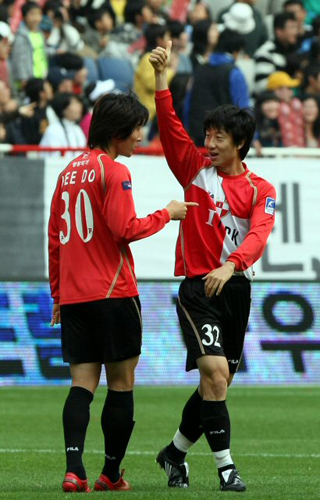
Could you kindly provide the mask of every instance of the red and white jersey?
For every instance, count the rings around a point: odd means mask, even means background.
[[[92,150],[77,157],[66,167],[59,177],[52,201],[49,225],[49,274],[52,297],[56,303],[65,304],[92,301],[107,298],[131,297],[138,295],[132,255],[128,243],[150,236],[161,230],[170,219],[167,209],[160,210],[144,218],[137,218],[132,195],[131,174],[126,166],[113,160],[101,150]]]
[[[211,164],[211,160],[202,155],[196,148],[174,112],[170,90],[156,92],[157,115],[161,141],[168,164],[177,179],[184,189],[186,201],[199,202],[199,207],[189,208],[186,218],[181,224],[176,250],[176,258],[175,275],[193,277],[206,274],[219,267],[228,260],[235,263],[235,271],[242,273],[251,281],[253,274],[252,266],[262,255],[268,238],[274,225],[275,199],[275,189],[270,183],[248,170],[247,166],[243,163],[245,171],[239,175],[232,176],[221,173]]]

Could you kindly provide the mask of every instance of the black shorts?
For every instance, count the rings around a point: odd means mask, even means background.
[[[70,363],[115,362],[122,361],[137,356],[141,353],[142,332],[141,309],[139,296],[129,298],[106,299],[90,302],[71,304],[61,306],[61,335],[63,360]]]
[[[200,278],[186,278],[180,285],[177,307],[177,311],[183,335],[187,348],[186,372],[197,368],[196,360],[203,355],[225,356],[229,365],[230,373],[235,373],[238,368],[241,358],[246,330],[250,311],[251,293],[251,283],[243,276],[233,276],[225,285],[220,295],[209,298],[205,296],[204,281]]]

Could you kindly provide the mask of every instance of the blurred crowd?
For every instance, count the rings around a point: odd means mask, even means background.
[[[251,107],[257,118],[257,130],[253,145],[258,155],[262,154],[263,147],[320,147],[320,0],[41,0],[34,1],[14,0],[0,0],[0,143],[85,148],[93,105],[100,96],[108,92],[126,92],[133,90],[149,111],[150,117],[145,132],[144,145],[159,145],[154,99],[155,88],[153,70],[148,60],[151,50],[157,46],[166,47],[168,40],[173,40],[172,55],[168,75],[175,109],[196,144],[203,147],[204,137],[202,123],[206,111],[221,104],[233,103],[241,107]]]

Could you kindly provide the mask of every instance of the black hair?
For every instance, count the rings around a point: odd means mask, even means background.
[[[131,0],[126,3],[126,5],[124,11],[124,17],[125,23],[130,23],[134,25],[136,25],[136,16],[138,15],[142,15],[142,12],[143,8],[147,6],[147,4],[145,0]]]
[[[30,11],[33,9],[39,9],[42,13],[42,10],[39,4],[35,2],[31,1],[27,1],[21,8],[21,10],[23,18],[25,18],[29,12]]]
[[[147,42],[146,45],[145,52],[152,52],[150,51],[157,47],[157,39],[159,38],[163,38],[165,34],[169,31],[168,27],[166,25],[154,24],[148,24],[144,32],[145,37]]]
[[[148,110],[140,102],[135,94],[132,92],[127,94],[108,93],[99,98],[94,107],[89,131],[88,142],[88,147],[91,149],[98,147],[105,150],[113,139],[124,140],[128,138],[137,127],[143,126],[147,123],[149,116]]]
[[[315,137],[318,139],[320,138],[320,101],[318,97],[316,95],[312,94],[305,93],[298,97],[303,102],[309,99],[313,99],[316,103],[318,108],[319,113],[317,118],[313,124],[312,129]]]
[[[257,95],[256,98],[254,107],[254,111],[257,123],[261,121],[263,115],[262,110],[262,105],[266,102],[271,101],[275,101],[280,102],[280,99],[276,96],[274,92],[269,90],[265,90]]]
[[[47,15],[49,11],[53,11],[54,12],[61,7],[62,7],[62,5],[61,1],[57,0],[48,0],[45,4],[42,9],[44,15]]]
[[[309,82],[309,78],[312,77],[316,79],[320,73],[320,62],[315,62],[317,63],[311,63],[305,67],[304,71],[303,86],[304,87],[308,86]]]
[[[82,100],[79,96],[72,93],[62,92],[63,93],[58,93],[56,94],[51,102],[51,105],[58,118],[60,119],[61,121],[64,116],[63,112],[70,104],[72,100],[72,99],[76,99],[83,104]]]
[[[226,52],[232,54],[241,50],[245,48],[245,40],[243,36],[237,32],[229,29],[225,29],[219,36],[218,42],[215,48],[215,52]]]
[[[182,33],[184,32],[185,28],[185,24],[182,23],[182,22],[175,20],[169,20],[167,24],[168,29],[170,33],[171,38],[179,38]]]
[[[294,13],[290,12],[280,12],[274,16],[274,22],[273,24],[274,30],[279,29],[284,29],[288,21],[296,21],[296,17],[295,17]]]
[[[193,27],[191,39],[193,44],[193,52],[201,55],[205,54],[208,47],[208,31],[213,21],[206,19],[197,22]]]
[[[205,134],[209,129],[214,129],[220,131],[224,131],[231,136],[235,145],[237,146],[244,142],[243,145],[239,151],[241,160],[245,158],[249,150],[254,134],[256,126],[256,121],[251,110],[243,108],[242,109],[234,105],[229,104],[225,104],[219,106],[206,114],[203,125]]]
[[[315,36],[319,36],[320,32],[320,15],[315,16],[312,21],[313,35]]]
[[[115,13],[113,9],[110,5],[106,4],[104,4],[101,8],[93,10],[89,15],[88,18],[88,22],[90,26],[92,29],[96,29],[96,22],[101,20],[101,19],[105,13],[109,14],[112,19],[113,23],[113,27],[115,27],[116,23],[116,17]]]
[[[39,103],[40,99],[40,92],[44,91],[44,86],[45,80],[41,78],[30,78],[27,82],[24,89],[26,95],[30,100],[30,102],[35,102]]]
[[[303,9],[305,9],[304,4],[302,0],[286,0],[283,5],[282,8],[284,9],[288,6],[294,5],[298,5]]]

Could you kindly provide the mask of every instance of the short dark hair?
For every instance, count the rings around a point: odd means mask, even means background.
[[[177,20],[170,20],[167,22],[167,26],[170,33],[171,38],[179,38],[181,34],[185,31],[185,24]]]
[[[37,104],[40,100],[40,92],[44,91],[44,86],[45,80],[41,78],[30,78],[26,83],[24,90],[26,95],[30,100],[30,102],[37,102]]]
[[[225,104],[219,106],[206,114],[203,125],[205,134],[207,130],[214,129],[220,131],[224,131],[232,136],[233,141],[235,145],[239,145],[241,142],[245,142],[239,151],[242,161],[246,156],[248,152],[255,132],[256,122],[252,110],[241,108],[237,106],[229,104]]]
[[[211,25],[212,21],[208,19],[203,19],[205,20],[201,20],[194,24],[192,33],[191,38],[193,45],[193,52],[201,55],[205,54],[208,47],[208,32]]]
[[[302,0],[286,0],[283,5],[282,8],[284,9],[288,6],[294,5],[298,5],[303,9],[305,9],[304,4]]]
[[[157,23],[153,24],[148,24],[145,29],[144,33],[146,40],[146,45],[145,52],[149,52],[157,46],[157,38],[163,38],[165,34],[170,31],[166,25],[156,24]]]
[[[23,18],[25,18],[29,12],[30,11],[33,9],[37,9],[41,11],[42,13],[42,9],[38,3],[31,1],[27,1],[21,8],[21,10]]]
[[[115,26],[116,22],[116,17],[115,13],[113,9],[110,5],[106,4],[104,4],[104,6],[98,9],[93,10],[88,17],[88,22],[91,28],[96,29],[96,22],[101,20],[101,19],[105,13],[109,14],[112,19],[113,23],[113,27]]]
[[[107,148],[113,138],[124,140],[128,138],[137,127],[143,126],[147,123],[149,116],[148,110],[140,102],[134,92],[128,94],[108,93],[99,98],[94,107],[88,137],[88,147],[91,149],[98,147],[103,149]]]
[[[124,19],[126,23],[130,23],[134,25],[136,25],[136,16],[138,15],[142,15],[142,12],[143,8],[147,6],[146,0],[131,0],[126,3],[126,5],[124,11]]]
[[[274,30],[279,29],[284,29],[288,21],[296,21],[296,17],[295,17],[294,13],[290,12],[280,12],[274,16],[274,20],[273,24]]]
[[[245,48],[245,41],[243,36],[236,31],[228,29],[225,29],[219,36],[218,42],[214,52],[226,52],[232,54],[241,50]]]

